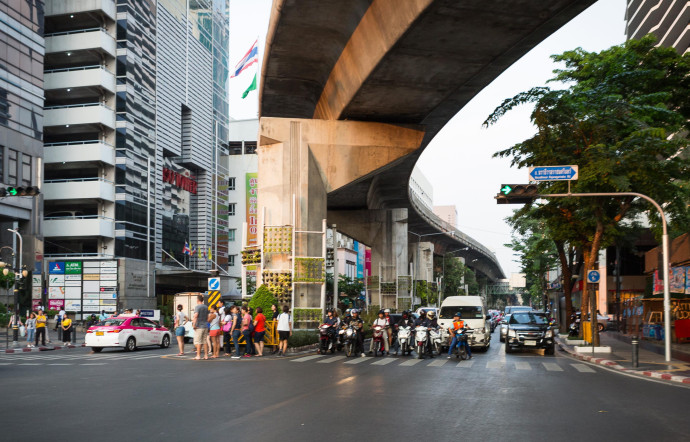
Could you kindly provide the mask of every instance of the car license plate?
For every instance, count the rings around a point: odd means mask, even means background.
[[[96,334],[96,336],[103,336],[104,334],[105,333],[101,331],[97,331]]]
[[[530,340],[525,340],[524,343],[525,346],[536,346],[536,341]]]

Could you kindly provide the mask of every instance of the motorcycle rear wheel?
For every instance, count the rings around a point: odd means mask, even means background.
[[[467,351],[465,347],[463,346],[458,349],[458,353],[461,360],[466,360],[468,355],[467,356]]]
[[[417,351],[418,359],[423,359],[423,354],[424,346],[422,345],[418,345],[417,347]]]
[[[409,353],[409,346],[407,343],[403,343],[401,347],[402,353],[402,355],[408,355]]]
[[[345,346],[345,350],[347,358],[348,357],[352,356],[353,350],[354,345],[350,343],[346,343]]]

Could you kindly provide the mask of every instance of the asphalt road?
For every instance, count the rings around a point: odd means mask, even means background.
[[[0,383],[2,394],[0,440],[78,440],[119,441],[126,440],[337,441],[344,440],[385,441],[423,438],[428,441],[500,441],[582,440],[671,441],[686,440],[690,427],[687,412],[690,388],[629,377],[559,355],[549,357],[537,352],[505,355],[496,331],[489,353],[475,352],[472,361],[447,360],[444,356],[420,361],[407,357],[351,358],[336,356],[300,355],[281,359],[269,357],[240,360],[226,359],[199,361],[174,356],[176,350],[142,349],[132,353],[108,349],[99,354],[89,354],[88,348],[0,356]]]

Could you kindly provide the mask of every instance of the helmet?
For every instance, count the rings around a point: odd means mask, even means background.
[[[380,310],[379,310],[377,314],[380,315],[386,314],[385,313],[383,309],[382,309]]]
[[[328,308],[326,311],[327,315],[328,313],[332,313],[333,314],[334,313],[334,309],[332,308]]]
[[[359,314],[359,310],[357,309],[353,309],[349,312],[352,314]]]
[[[388,308],[384,310],[384,313],[390,313],[390,308],[389,310]]]
[[[435,317],[435,311],[433,310],[429,310],[427,313],[427,317],[431,318]]]
[[[457,312],[453,315],[458,317],[461,318],[462,318],[462,316],[460,312]]]

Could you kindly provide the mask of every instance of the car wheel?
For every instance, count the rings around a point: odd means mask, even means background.
[[[134,337],[129,337],[126,342],[125,351],[135,351],[136,349],[136,342]]]
[[[92,351],[96,353],[98,353],[102,351],[103,349],[103,347],[91,347]]]
[[[598,330],[599,332],[603,332],[605,329],[605,328],[604,324],[598,323]]]
[[[514,352],[513,351],[509,344],[506,341],[505,348],[505,353],[509,354],[510,353]]]
[[[165,335],[162,340],[161,347],[162,348],[168,348],[170,345],[170,337],[167,335]]]
[[[545,356],[546,355],[553,356],[555,353],[555,346],[551,345],[553,346],[546,347],[544,351]]]
[[[501,336],[500,338],[499,336],[499,340],[501,343],[505,342],[505,338]]]

